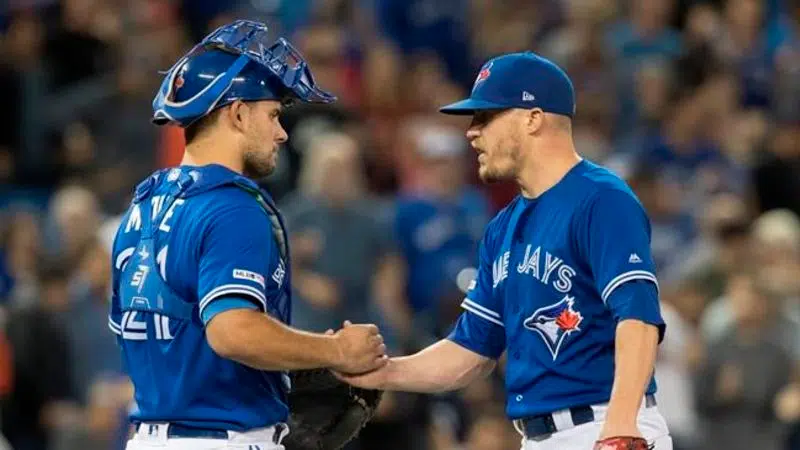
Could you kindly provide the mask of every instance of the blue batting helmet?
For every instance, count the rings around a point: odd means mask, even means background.
[[[280,38],[271,44],[268,40],[268,27],[262,23],[244,20],[239,20],[219,28],[207,36],[178,61],[167,73],[153,102],[153,123],[160,125],[172,123],[185,128],[207,114],[236,100],[251,101],[266,100],[289,101],[294,99],[311,103],[330,103],[336,100],[335,96],[317,87],[307,64],[298,51],[286,39]]]

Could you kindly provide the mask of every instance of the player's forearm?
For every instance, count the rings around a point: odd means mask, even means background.
[[[471,351],[449,340],[444,339],[413,355],[391,359],[387,367],[385,390],[392,390],[409,392],[432,393],[445,392],[460,389],[469,385],[472,381],[485,376],[492,371],[495,365],[494,361]]]
[[[656,327],[637,320],[624,320],[617,325],[615,345],[615,374],[611,398],[606,419],[607,425],[622,427],[635,427],[638,412],[645,392],[653,373],[658,341],[658,331]]]
[[[258,311],[241,309],[224,312],[213,318],[207,326],[207,338],[213,350],[223,357],[260,370],[293,370],[332,366],[338,363],[339,354],[334,337],[301,331],[289,327]]]

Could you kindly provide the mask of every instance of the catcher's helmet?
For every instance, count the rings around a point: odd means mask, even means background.
[[[290,101],[294,99],[305,102],[320,103],[330,103],[336,100],[335,96],[317,87],[307,64],[298,51],[286,39],[280,38],[273,43],[269,43],[267,26],[258,22],[239,20],[213,31],[186,54],[168,71],[153,102],[153,124],[162,125],[170,123],[185,127],[216,109],[238,100],[249,101],[267,100]]]

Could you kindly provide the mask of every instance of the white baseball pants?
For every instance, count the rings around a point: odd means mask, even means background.
[[[536,440],[523,438],[521,450],[591,450],[600,434],[604,423],[607,405],[592,406],[595,419],[594,421],[570,427],[568,425],[562,430]],[[672,450],[673,446],[666,422],[656,406],[647,407],[643,404],[639,411],[637,422],[638,427],[643,436],[650,442],[654,444],[654,450]],[[560,412],[555,413],[556,416],[561,415],[563,420],[572,421],[568,410],[565,415]]]
[[[169,425],[161,423],[156,427],[149,427],[147,423],[140,427],[127,444],[126,450],[286,450],[280,443],[284,437],[288,434],[285,426],[279,431],[274,426],[245,432],[228,431],[228,439],[190,438],[168,438],[167,433]],[[280,434],[276,439],[276,432]]]

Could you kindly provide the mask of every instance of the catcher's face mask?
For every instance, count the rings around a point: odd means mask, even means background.
[[[268,100],[287,101],[296,100],[312,103],[330,103],[336,100],[335,96],[317,87],[307,63],[300,54],[289,42],[282,38],[270,44],[266,25],[254,21],[239,20],[216,30],[207,36],[178,61],[167,73],[153,102],[153,122],[159,125],[173,123],[184,127],[217,108],[238,100],[249,101]]]

